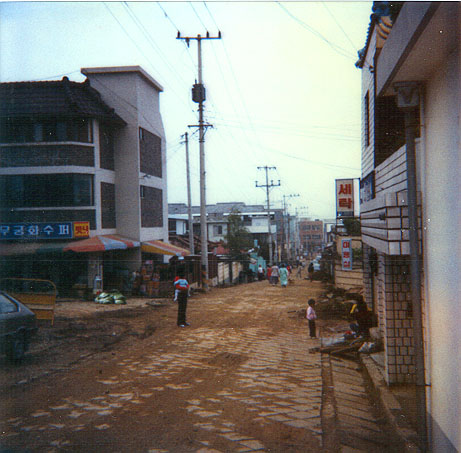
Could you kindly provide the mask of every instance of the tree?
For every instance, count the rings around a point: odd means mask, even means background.
[[[344,218],[343,221],[344,226],[346,230],[347,235],[352,236],[360,236],[361,234],[361,223],[359,219],[353,218]]]
[[[231,214],[228,217],[228,225],[226,239],[228,248],[229,248],[231,256],[238,258],[243,258],[244,252],[253,247],[253,241],[250,232],[245,228],[239,210],[232,210]]]

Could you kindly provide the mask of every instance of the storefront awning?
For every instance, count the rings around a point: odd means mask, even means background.
[[[117,235],[101,235],[79,241],[73,241],[63,248],[63,251],[71,251],[79,253],[115,250],[119,250],[137,247],[141,244],[137,241],[128,240]]]
[[[0,244],[0,256],[26,255],[40,253],[60,253],[70,251],[78,253],[128,249],[141,246],[139,242],[130,240],[117,235],[102,235],[76,241],[54,242],[47,243],[43,242],[17,243],[4,243]]]
[[[159,254],[164,255],[181,256],[185,256],[190,255],[190,251],[164,242],[159,240],[150,241],[142,242],[141,246],[141,250],[144,252]]]

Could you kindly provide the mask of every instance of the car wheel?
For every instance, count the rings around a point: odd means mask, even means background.
[[[24,335],[20,335],[12,339],[9,344],[7,349],[6,354],[8,358],[11,362],[16,363],[20,362],[23,358],[25,354],[26,348]]]

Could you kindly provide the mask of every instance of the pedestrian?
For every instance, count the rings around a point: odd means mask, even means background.
[[[363,298],[360,298],[357,303],[353,307],[351,311],[352,315],[356,321],[356,323],[351,323],[350,328],[359,336],[363,336],[364,338],[368,338],[370,334],[369,330],[372,324],[372,313],[369,309]]]
[[[271,277],[272,269],[273,268],[269,267],[268,266],[266,276],[268,281],[269,281],[270,284],[271,282]]]
[[[302,278],[302,265],[300,262],[297,267],[297,274],[296,274],[298,279]]]
[[[272,285],[276,285],[278,284],[279,276],[279,266],[278,268],[277,264],[274,264],[271,269],[272,270],[271,275],[271,281]]]
[[[308,273],[309,279],[312,283],[313,279],[314,271],[314,267],[313,262],[311,262],[308,267]]]
[[[262,281],[264,278],[264,270],[261,264],[259,264],[257,273],[258,275],[258,281]]]
[[[279,270],[279,274],[281,286],[282,288],[286,288],[288,283],[288,279],[289,273],[288,269],[286,268],[284,264],[281,264],[281,266]]]
[[[307,310],[306,317],[308,320],[309,326],[310,338],[316,338],[316,326],[315,321],[317,318],[317,316],[314,308],[316,303],[314,299],[310,299],[308,302],[308,306]]]
[[[178,272],[179,279],[175,281],[174,287],[178,292],[177,301],[178,299],[178,306],[177,325],[180,327],[185,327],[190,325],[186,321],[186,315],[187,303],[188,297],[189,285],[188,281],[184,277],[184,272]]]

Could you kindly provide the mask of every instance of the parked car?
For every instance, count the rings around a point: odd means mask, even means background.
[[[19,362],[24,356],[29,347],[31,337],[36,333],[37,327],[36,316],[32,311],[19,301],[2,291],[0,291],[0,353],[5,354],[11,362]]]

